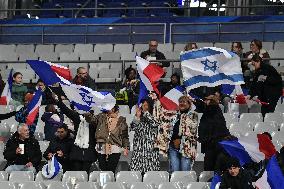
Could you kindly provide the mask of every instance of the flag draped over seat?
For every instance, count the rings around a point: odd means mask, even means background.
[[[181,65],[184,81],[185,86],[188,90],[196,88],[202,86],[214,87],[223,84],[239,85],[244,84],[244,81],[241,67],[240,58],[235,54],[231,52],[227,51],[223,49],[212,47],[205,47],[203,48],[185,52],[180,55]]]

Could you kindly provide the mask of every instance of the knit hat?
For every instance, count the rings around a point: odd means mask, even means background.
[[[240,167],[240,163],[238,159],[237,158],[231,157],[232,158],[228,159],[227,163],[227,167],[226,165],[227,169],[230,169],[232,167]]]
[[[24,98],[24,101],[30,102],[32,99],[34,95],[31,93],[27,93]]]

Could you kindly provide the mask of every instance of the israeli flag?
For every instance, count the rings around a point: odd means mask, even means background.
[[[239,85],[244,84],[244,81],[242,72],[240,59],[237,55],[233,53],[220,48],[210,47],[206,47],[198,49],[184,52],[180,56],[182,72],[183,72],[184,82],[185,87],[189,90],[202,86],[214,87],[223,84]]]
[[[57,160],[55,156],[53,156],[50,162],[49,160],[47,164],[43,166],[42,170],[42,174],[44,178],[51,179],[53,179],[57,174],[58,176],[58,173],[62,171],[62,166]]]
[[[90,111],[92,107],[96,106],[97,107],[104,111],[106,111],[110,110],[114,107],[116,103],[116,99],[108,92],[102,92],[94,91],[90,88],[79,85],[74,84],[67,80],[62,77],[58,76],[60,78],[60,82],[59,82],[62,88],[62,89],[72,105],[80,112],[86,112]]]

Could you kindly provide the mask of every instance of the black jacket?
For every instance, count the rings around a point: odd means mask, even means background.
[[[95,148],[96,143],[95,138],[95,136],[96,126],[95,126],[91,124],[89,126],[89,148],[85,149],[79,147],[74,144],[73,143],[70,155],[70,160],[85,161],[95,162],[97,160],[97,156]],[[57,104],[63,114],[65,114],[67,117],[73,121],[75,132],[74,131],[75,138],[81,121],[79,116],[81,115],[79,113],[68,108],[63,102],[59,101]]]
[[[10,112],[5,114],[0,114],[0,120],[4,120],[9,118],[15,116],[17,112],[15,111]]]
[[[67,137],[63,139],[62,140],[57,137],[54,138],[54,140],[50,141],[49,145],[45,152],[44,151],[43,157],[48,160],[49,160],[47,157],[49,153],[55,154],[57,151],[61,150],[63,153],[63,157],[60,157],[56,156],[57,159],[62,166],[63,170],[65,171],[69,170],[69,166],[68,166],[70,163],[69,158],[70,160],[70,154],[74,141],[70,134],[68,133]]]
[[[209,105],[211,106],[206,106],[204,110],[199,124],[198,131],[199,139],[198,139],[201,144],[201,150],[204,154],[207,150],[211,149],[215,149],[217,146],[219,141],[223,140],[223,138],[229,135],[230,135],[229,131],[226,126],[226,122],[224,117],[222,111],[218,105]]]
[[[260,69],[256,70],[256,71],[254,75],[252,84],[249,93],[252,97],[257,95],[259,99],[264,102],[270,102],[277,101],[280,97],[282,94],[282,79],[280,75],[274,67],[270,65],[266,64],[261,64],[261,65]],[[260,75],[268,76],[264,82],[260,81],[258,81]]]
[[[84,86],[90,88],[94,90],[96,89],[95,82],[92,78],[88,75],[84,81],[82,82],[84,83],[80,83],[79,80],[78,76],[75,76],[74,80],[73,78],[73,83]]]
[[[254,189],[254,187],[253,187],[250,175],[244,170],[242,169],[240,169],[240,171],[238,175],[234,177],[230,175],[228,171],[226,171],[222,177],[221,182],[219,189]]]
[[[24,165],[28,163],[29,162],[31,162],[36,169],[40,164],[42,158],[42,154],[40,150],[40,147],[38,142],[35,138],[31,136],[31,137],[23,141],[20,140],[18,132],[15,132],[9,140],[7,141],[3,155],[4,155],[4,157],[7,161],[7,166],[15,164],[16,165]],[[16,150],[19,146],[19,144],[24,144],[24,154],[16,154]]]
[[[150,52],[150,50],[149,50],[142,52],[140,56],[141,58],[146,59],[147,55],[148,56],[156,57],[157,60],[166,60],[166,59],[163,53],[157,50],[155,53]],[[168,67],[170,66],[170,62],[162,62],[162,67]]]

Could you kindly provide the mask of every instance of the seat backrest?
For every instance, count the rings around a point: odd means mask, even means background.
[[[125,52],[121,53],[121,59],[124,60],[135,60],[136,52]],[[127,66],[126,67],[127,69]]]
[[[74,52],[76,53],[80,53],[79,54],[81,53],[88,52],[93,52],[93,44],[75,44]]]
[[[121,114],[130,114],[130,110],[128,105],[119,105],[119,110]]]
[[[17,184],[13,182],[5,181],[0,181],[0,184],[1,188],[6,189],[18,189]]]
[[[87,182],[88,180],[88,175],[86,171],[66,171],[63,175],[62,182],[71,183],[72,178],[73,179],[76,179],[76,182]]]
[[[49,141],[38,141],[39,143],[41,152],[44,153],[48,147],[49,143]]]
[[[16,182],[23,181],[33,181],[34,179],[34,173],[31,171],[13,171],[10,173],[9,180],[10,181]]]
[[[121,52],[119,53],[123,54],[127,52],[132,52],[133,48],[133,45],[131,44],[115,44],[114,47],[114,52]]]
[[[262,122],[263,120],[262,114],[260,113],[243,113],[240,115],[240,119],[239,122],[244,123],[249,123],[251,125],[255,125],[256,122]]]
[[[113,182],[115,181],[114,177],[114,173],[111,171],[94,171],[92,172],[91,172],[89,176],[89,180],[90,182],[94,182],[101,183],[101,185],[102,185],[107,182]]]
[[[54,51],[54,45],[42,45],[38,44],[40,45],[36,45],[35,52],[36,53],[40,55],[43,53],[53,53]]]
[[[13,44],[13,45],[8,44],[10,45],[5,45],[1,44],[0,47],[0,51],[1,53],[0,54],[3,54],[9,52],[15,52],[16,47],[17,46]]]
[[[106,183],[102,188],[103,189],[124,189],[124,185],[122,183],[112,182],[108,182],[110,183]]]
[[[159,184],[158,189],[180,189],[181,187],[180,188],[179,183],[165,182],[167,183],[163,183]]]
[[[210,183],[204,182],[193,182],[189,184],[188,185],[186,189],[210,189]]]
[[[280,124],[284,122],[284,117],[282,113],[278,112],[273,112],[275,113],[266,113],[265,116],[264,120],[265,122],[274,121],[276,123],[277,123],[278,126],[280,126]]]
[[[35,46],[32,44],[25,44],[27,45],[23,44],[24,45],[20,44],[16,46],[16,53],[20,54],[29,53],[34,53],[35,49]]]
[[[113,44],[96,44],[94,47],[94,52],[100,53],[107,52],[113,52]]]
[[[170,182],[179,182],[186,183],[186,184],[190,182],[196,182],[197,180],[197,176],[195,171],[176,171],[172,173],[171,177]]]
[[[157,186],[161,183],[165,182],[169,182],[169,173],[166,171],[149,171],[145,173],[143,180],[143,182],[151,184],[155,184],[153,185]]]
[[[119,78],[120,76],[120,70],[116,69],[110,69],[104,68],[100,70],[99,75],[100,78]]]
[[[154,187],[150,184],[142,182],[135,182],[137,183],[132,183],[130,189],[154,189]]]
[[[149,44],[134,44],[134,52],[138,54],[139,57],[140,55],[143,51],[145,51],[149,49]]]
[[[56,182],[57,181],[53,182],[49,182],[47,186],[47,189],[71,189],[70,185],[66,184],[68,183],[58,182],[60,181]]]
[[[44,184],[40,182],[31,181],[29,182],[23,182],[19,183],[19,189],[45,189],[45,185]]]
[[[227,50],[231,50],[231,43],[222,43],[216,42],[214,45],[214,47],[221,48]]]
[[[60,56],[60,60],[63,61],[69,61],[67,60],[75,61],[79,60],[79,57],[77,53],[62,52],[61,51],[59,58]]]
[[[284,142],[284,131],[275,131],[271,133],[272,139],[273,141],[277,141]]]
[[[0,181],[8,181],[8,173],[5,171],[0,171]],[[1,143],[1,149],[0,153],[3,153],[4,147],[4,143]]]
[[[277,104],[274,112],[278,112],[283,113],[284,111],[284,104]]]
[[[80,54],[79,52],[80,60],[99,60],[100,56],[100,54],[96,52],[81,52]]]
[[[38,53],[40,61],[41,60],[53,62],[51,61],[58,61],[59,55],[58,57],[58,53],[50,52],[41,52],[43,53]]]
[[[214,173],[213,171],[202,171],[200,174],[199,178],[199,182],[208,182],[208,180],[209,180],[213,177]]]
[[[136,171],[121,171],[117,173],[116,178],[116,182],[142,182],[142,176],[140,172]]]
[[[168,52],[169,52],[173,51],[173,44],[171,43],[162,43],[158,44],[158,49],[157,47],[158,51],[159,51],[163,53]]]
[[[35,53],[22,53],[24,54],[19,54],[19,61],[34,60],[36,60],[40,57]]]
[[[50,179],[45,178],[42,176],[42,172],[40,172],[42,171],[38,172],[36,176],[35,181],[61,181],[63,174],[62,172],[59,172],[54,178]]]
[[[98,183],[92,182],[80,182],[76,184],[74,189],[101,189],[101,188]]]
[[[245,132],[249,131],[253,131],[253,125],[248,124],[250,123],[242,122],[235,122],[231,123],[230,127],[229,127],[230,129],[228,130],[232,131]]]
[[[118,52],[103,52],[101,55],[101,60],[120,60],[121,58],[121,54]]]
[[[72,53],[74,49],[74,45],[70,44],[57,44],[55,47],[55,52],[59,54],[63,52],[65,52]]]
[[[259,122],[257,123],[256,124],[254,130],[256,132],[260,133],[265,132],[269,132],[278,131],[278,129],[277,125],[273,122]]]

